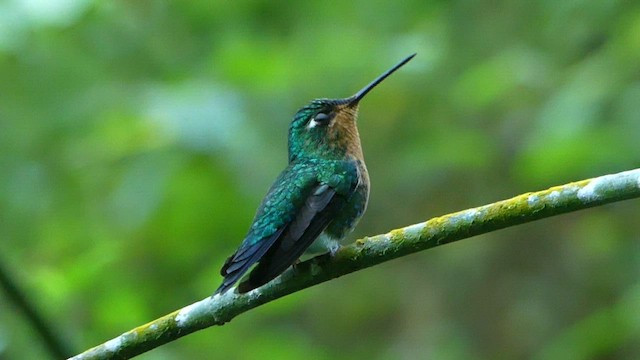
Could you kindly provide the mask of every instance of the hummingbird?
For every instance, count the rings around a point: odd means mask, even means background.
[[[248,232],[240,246],[225,262],[220,272],[224,279],[214,294],[223,294],[231,288],[253,267],[252,271],[237,287],[238,293],[246,293],[267,283],[278,276],[297,261],[306,252],[330,251],[333,255],[339,248],[341,240],[352,231],[367,208],[370,188],[369,176],[364,160],[359,134],[356,123],[360,101],[376,86],[394,72],[412,59],[417,54],[412,54],[382,74],[351,97],[337,99],[317,98],[296,112],[289,127],[288,142],[288,165],[277,178],[259,207]]]

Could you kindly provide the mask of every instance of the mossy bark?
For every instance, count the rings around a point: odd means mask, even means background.
[[[557,186],[543,191],[527,193],[503,201],[434,218],[425,222],[394,230],[388,233],[356,240],[353,244],[341,248],[332,256],[325,254],[296,265],[268,284],[243,295],[236,294],[233,289],[223,295],[209,297],[123,334],[118,337],[78,355],[71,359],[126,359],[145,352],[195,331],[216,325],[222,325],[250,309],[308,287],[402,256],[495,230],[565,213],[623,200],[640,197],[640,169],[624,172]]]

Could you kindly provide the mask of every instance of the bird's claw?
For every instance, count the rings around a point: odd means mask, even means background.
[[[302,262],[300,261],[302,260],[298,259],[297,260],[296,259],[292,265],[292,269],[295,271],[297,271],[297,269],[298,265]]]

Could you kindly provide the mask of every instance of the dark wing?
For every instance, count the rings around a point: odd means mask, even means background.
[[[227,259],[220,272],[224,278],[222,283],[214,294],[223,293],[233,286],[248,270],[253,265],[265,254],[281,234],[285,227],[283,227],[268,237],[263,239],[260,241],[252,243],[245,241],[237,251]]]
[[[295,262],[327,226],[353,193],[358,181],[357,169],[354,162],[335,162],[324,166],[313,163],[300,163],[290,165],[275,182],[259,208],[250,230],[240,247],[225,263],[221,270],[221,274],[224,278],[223,282],[214,294],[223,293],[232,287],[254,264],[258,263],[247,280],[239,286],[239,292],[246,292],[264,284],[277,276]]]
[[[221,270],[221,275],[225,278],[214,294],[223,293],[233,286],[249,269],[264,257],[266,253],[281,237],[286,228],[296,219],[296,215],[306,202],[308,196],[318,184],[318,167],[307,164],[292,164],[283,171],[273,184],[258,210],[247,235],[237,251],[228,258]]]
[[[292,221],[286,227],[278,240],[269,250],[250,274],[248,278],[239,285],[238,292],[244,293],[263,285],[279,275],[296,261],[317,238],[333,218],[333,214],[343,206],[345,202],[344,197],[337,195],[334,189],[325,184],[320,184],[315,187]]]

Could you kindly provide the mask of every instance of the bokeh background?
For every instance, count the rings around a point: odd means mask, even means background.
[[[242,239],[258,204],[286,161],[286,132],[293,113],[312,98],[348,96],[405,56],[417,51],[419,56],[376,89],[362,102],[359,126],[373,185],[369,209],[351,239],[383,232],[440,215],[572,181],[636,168],[640,163],[640,4],[629,1],[359,1],[335,3],[316,1],[190,1],[0,0],[0,262],[69,347],[78,352],[211,294],[219,284],[218,269]],[[336,359],[486,359],[533,358],[546,359],[640,359],[640,202],[632,200],[522,225],[409,256],[317,286],[242,315],[223,327],[204,330],[142,355],[139,359],[227,358]],[[0,359],[45,359],[50,356],[20,310],[0,292]]]

